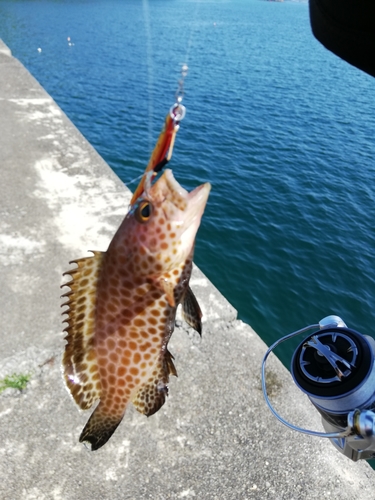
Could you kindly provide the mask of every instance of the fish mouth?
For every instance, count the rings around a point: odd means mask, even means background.
[[[168,198],[175,206],[184,218],[184,225],[188,225],[197,217],[201,218],[206,205],[211,188],[211,186],[208,182],[198,186],[190,192],[183,188],[174,177],[171,169],[166,169],[164,173],[166,183],[170,192]]]
[[[183,188],[175,178],[171,169],[166,169],[163,176],[165,179],[166,184],[169,191],[169,195],[168,198],[181,210],[185,210],[188,202],[189,192]]]
[[[160,251],[169,254],[169,267],[185,260],[194,247],[195,239],[208,198],[211,186],[208,182],[197,187],[190,192],[183,188],[173,176],[172,170],[166,169],[158,180],[151,185],[151,176],[146,181],[144,199],[149,201],[152,206],[152,216],[148,224],[144,226],[144,233],[150,227],[150,234],[161,234],[162,238],[150,237],[144,245],[147,253],[161,255]]]
[[[163,206],[164,213],[166,217],[172,224],[177,233],[182,244],[181,248],[188,251],[194,243],[195,239],[208,198],[212,186],[208,182],[198,186],[190,192],[184,189],[173,176],[172,170],[166,169],[163,175],[166,183],[167,193]]]
[[[201,217],[205,208],[211,188],[211,184],[207,182],[198,186],[192,191],[188,195],[188,203],[194,205],[199,216]]]
[[[210,182],[205,183],[197,187],[190,192],[183,188],[175,178],[171,169],[166,169],[160,178],[154,184],[150,185],[151,177],[146,181],[145,192],[146,196],[155,206],[160,208],[163,212],[166,220],[170,222],[179,235],[183,235],[185,232],[191,236],[195,234],[199,226],[208,198],[211,188]]]

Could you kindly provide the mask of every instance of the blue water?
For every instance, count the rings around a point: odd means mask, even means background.
[[[5,1],[0,1],[0,36],[56,101],[126,184],[143,171],[168,109],[173,104],[181,63],[187,63],[190,69],[185,82],[184,103],[188,110],[178,135],[171,165],[178,180],[189,189],[204,181],[212,182],[212,191],[196,244],[196,263],[238,310],[240,318],[249,323],[268,344],[287,333],[334,313],[343,317],[347,324],[367,334],[373,334],[375,285],[374,255],[374,176],[375,80],[330,54],[314,39],[310,31],[307,2],[265,2],[258,0],[189,0]],[[287,365],[294,343],[277,352]]]

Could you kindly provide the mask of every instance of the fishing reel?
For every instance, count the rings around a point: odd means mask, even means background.
[[[290,429],[314,436],[329,438],[334,446],[344,455],[354,461],[375,458],[375,339],[348,328],[339,316],[328,316],[319,322],[287,335],[276,342],[267,350],[262,363],[262,389],[267,404],[274,416]],[[320,414],[325,432],[318,432],[297,427],[286,421],[278,414],[271,404],[267,394],[266,381],[266,361],[270,353],[281,343],[310,330],[314,330],[295,350],[291,364],[291,374],[298,388],[307,395],[310,401]]]

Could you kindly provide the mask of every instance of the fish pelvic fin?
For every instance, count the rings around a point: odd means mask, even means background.
[[[176,305],[174,294],[174,290],[175,286],[174,283],[163,277],[160,278],[155,280],[154,279],[154,284],[164,293],[165,293],[168,304],[172,307],[175,307]]]
[[[62,313],[69,315],[65,320],[68,325],[64,330],[67,334],[65,338],[66,342],[63,358],[63,370],[65,382],[75,401],[81,409],[89,409],[101,396],[101,385],[93,342],[95,330],[95,315],[97,283],[103,260],[104,252],[94,252],[92,256],[70,262],[77,264],[76,268],[63,274],[72,276],[72,280],[62,286],[67,286],[71,289],[61,297],[68,299],[63,305],[69,308]]]
[[[169,374],[173,375],[177,377],[177,372],[173,362],[173,356],[167,349],[164,355],[159,360],[156,367],[154,367],[151,377],[148,380],[137,392],[132,402],[138,411],[148,416],[150,416],[157,412],[163,405],[168,395],[168,390]]]
[[[190,326],[198,332],[201,337],[202,334],[202,323],[201,319],[203,315],[202,314],[200,307],[196,298],[190,287],[187,287],[182,302],[182,314],[184,319],[188,324]]]
[[[78,441],[91,445],[91,451],[99,450],[110,438],[122,420],[123,414],[119,416],[117,415],[109,415],[103,411],[103,404],[99,402],[99,404],[90,417],[83,430]]]

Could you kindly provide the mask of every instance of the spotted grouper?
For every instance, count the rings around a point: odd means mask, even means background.
[[[106,252],[93,252],[93,256],[73,261],[78,266],[68,272],[72,280],[66,284],[71,288],[66,294],[68,309],[66,345],[63,360],[64,377],[69,390],[80,409],[87,409],[99,402],[81,433],[80,441],[90,443],[92,451],[98,449],[107,442],[123,418],[127,406],[131,401],[138,411],[148,416],[156,413],[165,402],[170,374],[177,375],[172,356],[167,347],[174,329],[176,309],[181,302],[183,315],[188,324],[201,333],[201,313],[198,303],[189,286],[195,238],[210,191],[210,184],[205,183],[189,193],[178,184],[170,170],[166,170],[155,183],[151,184],[151,174],[146,179],[144,191],[131,206],[129,211],[115,235]]]

